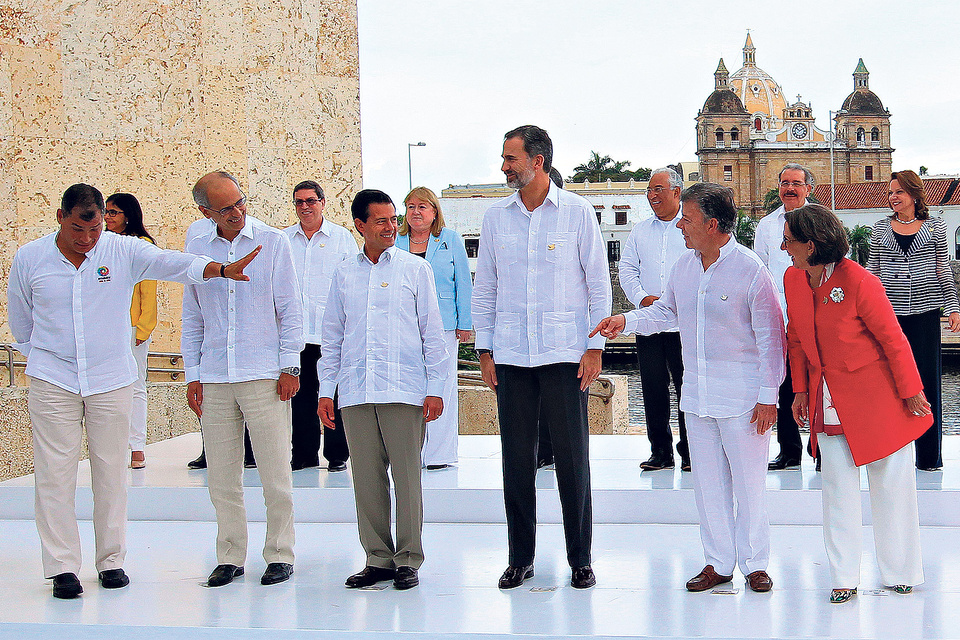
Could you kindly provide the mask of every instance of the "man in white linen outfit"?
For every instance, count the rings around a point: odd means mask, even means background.
[[[769,558],[769,530],[765,494],[765,478],[770,429],[776,420],[776,401],[785,366],[785,336],[777,291],[769,272],[754,253],[736,242],[731,233],[737,216],[731,189],[716,184],[699,183],[682,192],[683,213],[678,225],[689,248],[695,249],[680,258],[670,276],[663,296],[651,306],[604,320],[593,330],[609,338],[622,332],[651,333],[679,324],[684,364],[684,376],[681,405],[686,416],[693,475],[706,567],[685,585],[689,591],[704,591],[731,580],[734,567],[739,566],[752,591],[769,591],[773,583],[766,571]]]
[[[103,588],[122,588],[130,582],[122,568],[125,556],[127,442],[133,385],[138,374],[129,339],[118,329],[129,324],[129,302],[135,283],[147,278],[199,283],[219,275],[244,281],[243,268],[256,254],[256,250],[226,268],[206,258],[162,249],[131,236],[102,234],[104,203],[101,193],[91,185],[75,184],[64,192],[57,215],[59,230],[19,248],[12,262],[7,291],[9,322],[18,349],[27,356],[26,374],[30,377],[29,410],[33,429],[37,528],[40,536],[43,574],[53,580],[53,596],[72,599],[84,591],[77,576],[81,563],[81,546],[74,505],[82,431],[86,431],[90,457],[97,570]]]
[[[207,586],[224,586],[243,573],[247,550],[247,527],[242,486],[244,421],[248,428],[262,486],[266,510],[266,538],[262,554],[268,565],[261,579],[263,585],[286,581],[293,572],[294,541],[289,400],[299,388],[299,355],[303,348],[301,297],[288,238],[281,230],[255,223],[246,216],[246,199],[235,178],[226,172],[213,172],[202,177],[193,188],[194,201],[217,226],[190,239],[186,250],[232,260],[253,245],[264,247],[249,284],[197,287],[189,285],[184,287],[181,344],[184,359],[188,405],[200,416],[208,469],[208,488],[217,517],[217,566],[207,580]]]

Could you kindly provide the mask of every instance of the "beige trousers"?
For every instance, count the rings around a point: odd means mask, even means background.
[[[392,403],[388,404],[366,404],[343,407],[342,414],[350,453],[361,543],[367,556],[366,565],[384,568],[399,566],[420,567],[424,559],[421,536],[423,519],[420,454],[425,435],[425,425],[422,406]],[[396,546],[391,533],[391,514],[390,483],[387,473],[388,467],[393,478],[396,501]]]
[[[875,546],[881,579],[884,585],[917,585],[924,581],[921,556],[914,445],[910,443],[891,455],[866,465],[872,511]],[[830,565],[833,588],[854,588],[859,585],[862,548],[862,523],[860,481],[860,468],[855,465],[845,437],[820,434],[817,441],[822,463],[822,499],[825,547]]]
[[[86,429],[94,504],[93,517],[96,551],[95,568],[100,571],[122,567],[126,553],[125,542],[127,487],[127,444],[133,389],[133,385],[105,393],[84,397],[39,379],[31,378],[28,404],[33,433],[35,476],[35,503],[36,523],[40,539],[43,571],[47,579],[64,572],[78,573],[81,565],[81,549],[75,509],[75,502],[82,429]]]
[[[244,422],[248,428],[261,482],[266,510],[266,533],[263,556],[267,563],[279,562],[294,564],[294,524],[292,492],[290,403],[281,401],[277,391],[277,380],[257,380],[239,383],[203,383],[203,393],[201,426],[207,461],[208,488],[218,522],[217,559],[219,564],[244,565],[247,552],[247,527],[242,480],[244,449]]]

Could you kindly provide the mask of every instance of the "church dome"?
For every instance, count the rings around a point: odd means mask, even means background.
[[[869,73],[861,57],[853,74],[855,89],[845,100],[840,110],[853,115],[887,115],[887,111],[878,96],[869,89]]]
[[[747,111],[753,114],[762,113],[774,118],[780,118],[787,105],[781,88],[775,80],[767,73],[755,65],[755,49],[749,32],[743,50],[743,67],[729,77],[730,87],[738,96]]]
[[[703,109],[703,113],[720,114],[740,114],[745,113],[744,105],[736,93],[729,89],[722,89],[713,91],[704,104]]]

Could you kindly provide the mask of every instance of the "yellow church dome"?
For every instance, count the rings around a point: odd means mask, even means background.
[[[749,32],[743,50],[743,67],[729,77],[730,87],[740,98],[746,110],[753,114],[762,113],[773,119],[780,120],[787,105],[781,88],[771,76],[756,66],[755,57],[755,49]]]

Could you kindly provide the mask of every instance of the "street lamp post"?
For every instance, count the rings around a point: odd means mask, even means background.
[[[420,142],[416,143],[408,143],[408,171],[409,187],[408,191],[412,191],[412,162],[411,151],[412,147],[422,147],[426,146],[426,142]]]

